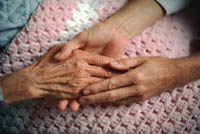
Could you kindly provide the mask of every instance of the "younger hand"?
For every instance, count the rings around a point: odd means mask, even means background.
[[[97,24],[93,27],[87,30],[82,32],[70,41],[64,45],[62,49],[55,57],[58,60],[64,60],[68,58],[72,53],[72,51],[79,49],[84,50],[89,52],[106,56],[113,58],[119,58],[123,55],[126,45],[128,41],[117,29],[115,25],[107,23],[101,23]]]
[[[117,30],[115,25],[113,25],[106,23],[99,23],[93,27],[81,33],[73,39],[63,46],[62,50],[55,56],[56,59],[62,61],[60,60],[65,60],[71,56],[72,52],[73,51],[79,49],[87,51],[92,53],[99,54],[113,58],[119,58],[123,55],[128,39],[122,36],[122,34],[118,31]],[[58,108],[61,112],[62,111],[66,108],[68,104],[68,100],[63,100],[58,102]],[[79,103],[75,100],[74,100],[70,103],[69,107],[72,109],[78,109],[79,105]]]

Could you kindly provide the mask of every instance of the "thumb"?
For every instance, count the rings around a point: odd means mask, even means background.
[[[110,68],[118,70],[127,70],[131,68],[135,67],[141,64],[142,64],[143,60],[143,58],[125,58],[127,59],[122,59],[117,61],[111,62],[109,65]]]
[[[61,60],[65,60],[66,59],[71,55],[73,51],[82,47],[85,45],[85,42],[81,39],[77,37],[76,37],[70,41],[64,45],[64,46],[59,53],[56,54],[54,58],[61,61]]]

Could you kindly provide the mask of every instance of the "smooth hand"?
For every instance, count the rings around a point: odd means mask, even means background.
[[[68,58],[72,53],[73,50],[79,49],[84,50],[89,52],[106,56],[114,58],[120,58],[123,54],[128,40],[123,37],[114,25],[107,23],[101,23],[97,24],[93,27],[87,30],[82,32],[79,34],[73,39],[67,43],[66,43],[62,49],[55,57],[56,59],[60,60],[64,60]]]
[[[114,101],[118,102],[118,100],[125,99],[125,102],[129,103],[132,102],[141,101],[157,95],[169,89],[175,88],[175,87],[183,85],[190,81],[185,70],[179,64],[179,60],[174,59],[170,59],[162,57],[138,57],[140,58],[127,59],[123,59],[117,62],[113,62],[109,65],[111,69],[125,71],[123,74],[102,81],[92,85],[84,89],[84,94],[88,95],[80,98],[80,103],[85,104],[91,103],[106,102],[114,102]]]

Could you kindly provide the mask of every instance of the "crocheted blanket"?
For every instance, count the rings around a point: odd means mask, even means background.
[[[142,134],[176,133],[185,134],[200,134],[200,81],[196,81],[185,86],[177,88],[169,92],[165,92],[158,96],[145,101],[128,105],[123,105],[117,106],[109,104],[88,105],[80,108],[78,112],[73,113],[67,109],[65,112],[59,112],[55,107],[57,103],[44,99],[31,101],[27,101],[0,109],[0,134],[44,134],[60,134],[64,133],[73,134],[84,134],[88,133],[95,134],[131,134],[135,133]],[[12,42],[7,52],[0,56],[0,75],[4,75],[31,64],[40,56],[44,54],[51,46],[57,43],[63,43],[68,41],[80,32],[105,19],[125,4],[126,0],[76,0],[44,0],[33,15],[30,21],[26,26],[16,37]],[[190,16],[186,11],[172,16],[165,17],[159,20],[152,26],[148,28],[138,36],[129,41],[124,57],[151,56],[163,56],[173,58],[186,56],[190,54],[190,42],[197,35],[193,27],[194,25]]]

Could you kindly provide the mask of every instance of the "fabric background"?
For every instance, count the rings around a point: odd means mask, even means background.
[[[165,10],[167,15],[169,15],[177,12],[181,10],[185,7],[190,3],[190,0],[155,0],[162,5]]]
[[[24,26],[29,20],[30,17],[32,13],[36,8],[40,2],[42,0],[0,0],[0,53],[4,51],[4,50],[11,41],[15,36]]]
[[[134,103],[131,105],[121,105],[119,106],[108,104],[88,105],[83,107],[77,112],[73,113],[68,110],[60,113],[55,107],[57,102],[52,102],[44,99],[33,101],[27,101],[10,106],[6,106],[0,110],[0,134],[39,134],[60,134],[64,133],[73,134],[84,134],[88,133],[93,134],[130,134],[134,133],[139,134],[169,134],[173,133],[186,134],[200,134],[200,80],[189,84],[183,87],[176,88],[170,92],[164,92],[161,95],[139,103]],[[31,64],[47,51],[50,47],[57,43],[62,43],[67,41],[72,38],[81,31],[90,27],[96,23],[105,19],[125,4],[126,0],[100,0],[96,1],[90,0],[44,0],[35,12],[27,26],[19,33],[11,43],[9,49],[0,56],[0,75],[4,75]],[[175,15],[162,18],[153,25],[145,30],[139,35],[129,41],[124,57],[151,56],[163,56],[172,58],[190,55],[191,43],[196,37],[195,25],[191,16],[188,11],[184,11]]]

